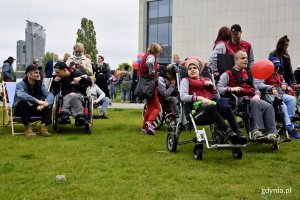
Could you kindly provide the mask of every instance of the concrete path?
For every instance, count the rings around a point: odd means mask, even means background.
[[[110,109],[118,108],[122,109],[143,109],[144,105],[143,103],[116,103],[112,102],[112,105],[107,108]]]

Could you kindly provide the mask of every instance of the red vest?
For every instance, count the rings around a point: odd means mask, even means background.
[[[227,42],[220,40],[222,41],[218,41],[215,45],[215,46],[220,43],[223,43],[225,45],[226,49],[226,54],[232,55],[235,53],[233,51]]]
[[[246,51],[246,52],[248,56],[249,59],[250,54],[251,44],[249,42],[245,41],[241,40],[243,41],[240,41],[240,42],[236,44],[231,41],[228,44],[229,46],[233,51],[235,54],[238,50],[242,50]]]
[[[281,86],[281,83],[284,81],[282,76],[281,75],[277,73],[273,73],[269,78],[265,80],[265,84],[275,86],[273,87]]]
[[[138,69],[138,77],[140,73],[141,74],[148,74],[149,72],[148,67],[146,65],[146,61],[148,56],[151,55],[148,51],[143,57],[142,56],[141,62]],[[156,78],[157,74],[157,73],[159,69],[159,66],[156,58],[154,63],[155,75]]]
[[[240,84],[239,85],[237,79],[231,70],[226,70],[228,71],[226,71],[229,77],[229,81],[228,86],[231,87],[235,87],[239,86],[239,87],[243,88],[243,91],[239,93],[238,93],[235,95],[242,96],[249,96],[251,97],[255,95],[255,91],[253,87],[247,83],[245,82],[243,82]],[[240,71],[236,70],[237,74],[241,79],[246,80],[248,79],[248,75],[246,70],[244,69]],[[235,70],[234,67],[232,70]]]
[[[186,78],[189,82],[189,94],[192,95],[200,96],[204,97],[208,99],[211,99],[213,97],[212,88],[205,86],[204,83],[205,81],[209,81],[210,79],[206,77],[201,77],[200,80],[190,79],[192,78]]]

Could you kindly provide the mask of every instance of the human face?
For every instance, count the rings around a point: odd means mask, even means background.
[[[57,76],[60,78],[62,78],[68,76],[69,76],[70,73],[69,72],[67,69],[64,69],[54,68],[55,71]]]
[[[103,61],[101,57],[99,55],[98,59],[98,63],[102,63]]]
[[[75,56],[78,56],[79,57],[83,55],[83,49],[79,47],[77,47],[74,51]]]
[[[239,42],[241,39],[241,32],[237,32],[237,34],[235,34],[231,33],[232,39],[234,42]]]
[[[175,55],[173,57],[173,62],[178,63],[176,62],[180,62],[180,60],[179,56]]]
[[[289,42],[286,41],[284,45],[284,50],[286,51],[289,45]]]
[[[40,80],[40,72],[37,68],[36,70],[33,70],[27,73],[27,76],[29,80],[31,80],[35,81]]]
[[[235,58],[236,65],[238,68],[243,69],[247,68],[248,62],[248,57],[246,52],[241,51],[241,52],[238,53],[236,59]]]
[[[188,77],[189,77],[193,79],[199,79],[200,75],[200,74],[199,70],[197,66],[193,64],[190,64],[188,67]]]
[[[56,61],[58,60],[58,56],[55,52],[53,55],[53,60]]]

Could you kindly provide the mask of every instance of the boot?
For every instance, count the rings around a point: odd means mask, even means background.
[[[39,132],[40,135],[44,137],[49,137],[52,135],[48,132],[48,128],[45,126],[41,126]]]
[[[25,136],[30,137],[34,137],[37,135],[33,132],[32,128],[26,128],[25,132],[24,133]]]
[[[235,131],[236,135],[237,133],[238,139],[237,143],[240,144],[246,144],[247,142],[247,138],[245,137],[243,132],[239,129],[240,130]]]
[[[239,139],[237,134],[233,132],[234,131],[230,128],[228,128],[225,132],[226,137],[225,138],[225,142],[229,141],[228,140],[233,144],[237,144]]]

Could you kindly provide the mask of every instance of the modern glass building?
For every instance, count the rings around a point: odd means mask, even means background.
[[[234,24],[240,24],[242,29],[242,38],[252,44],[255,60],[266,59],[271,51],[275,50],[278,39],[286,34],[290,40],[289,52],[293,67],[300,65],[300,0],[216,0],[139,0],[139,52],[145,52],[149,44],[153,42],[159,43],[163,48],[163,52],[159,60],[162,64],[171,63],[171,54],[178,53],[182,60],[186,57],[192,55],[198,55],[208,61],[209,57],[214,45],[214,41],[217,36],[218,31],[222,26],[226,26],[230,27]]]

